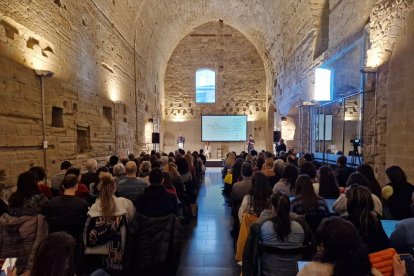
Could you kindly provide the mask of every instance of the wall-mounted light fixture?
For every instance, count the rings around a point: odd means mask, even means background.
[[[42,146],[43,150],[43,154],[44,168],[47,172],[47,153],[46,151],[48,147],[48,142],[46,138],[46,119],[45,100],[44,79],[45,78],[49,78],[53,76],[55,74],[51,71],[45,70],[34,70],[35,75],[40,78],[41,92],[41,98],[42,118],[42,136],[43,144]]]

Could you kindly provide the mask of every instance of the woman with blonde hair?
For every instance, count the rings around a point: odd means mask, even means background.
[[[273,158],[266,158],[261,171],[268,179],[270,187],[273,188],[277,181],[275,172],[274,171],[274,162]]]
[[[115,181],[110,173],[102,173],[99,175],[100,181],[98,186],[99,196],[88,212],[88,218],[86,223],[84,232],[85,254],[101,255],[104,259],[107,270],[116,274],[122,271],[122,263],[123,255],[126,239],[126,226],[133,218],[135,214],[135,209],[132,202],[124,197],[115,197],[116,186]]]

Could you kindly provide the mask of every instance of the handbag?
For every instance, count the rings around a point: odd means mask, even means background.
[[[231,173],[230,173],[226,174],[226,175],[224,179],[224,183],[227,184],[231,185],[232,183],[233,178]]]

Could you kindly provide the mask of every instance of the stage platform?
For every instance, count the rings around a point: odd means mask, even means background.
[[[210,159],[206,160],[206,167],[222,167],[223,161],[222,159]]]

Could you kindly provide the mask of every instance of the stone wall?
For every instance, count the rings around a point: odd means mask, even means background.
[[[8,185],[15,185],[16,175],[34,165],[44,165],[42,147],[42,116],[40,82],[31,69],[52,70],[55,74],[52,78],[44,79],[46,120],[46,138],[48,144],[46,165],[49,177],[57,172],[61,161],[67,159],[79,167],[83,165],[86,158],[95,157],[103,164],[108,156],[115,153],[124,154],[128,151],[135,152],[148,148],[145,138],[145,123],[157,109],[153,88],[156,84],[151,76],[145,77],[147,68],[139,65],[144,59],[134,44],[134,34],[130,28],[134,23],[135,17],[134,9],[125,1],[100,1],[98,5],[93,1],[48,1],[44,0],[26,1],[13,1],[1,0],[0,5],[0,117],[0,168],[6,171]],[[56,122],[52,122],[52,111],[53,106],[63,117]],[[136,90],[136,79],[141,83]]]
[[[186,149],[197,150],[203,147],[200,136],[201,124],[201,115],[247,115],[249,123],[248,132],[254,136],[257,148],[266,149],[266,77],[262,61],[255,47],[239,31],[219,21],[203,24],[187,35],[178,45],[169,60],[165,76],[165,105],[163,113],[165,123],[164,144],[164,151],[173,151],[176,147],[176,138],[182,133],[186,138]],[[200,104],[195,102],[195,72],[201,68],[208,68],[216,71],[216,104]],[[227,146],[220,143],[212,143],[212,153],[216,153],[216,148],[231,148],[240,151],[244,149],[244,143],[231,143]]]

